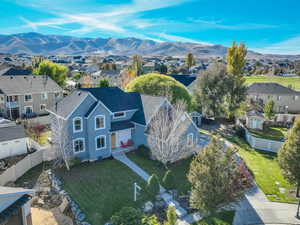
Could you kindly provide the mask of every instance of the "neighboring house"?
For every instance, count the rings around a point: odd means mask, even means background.
[[[196,79],[196,76],[188,75],[168,75],[170,76],[185,86],[186,86],[189,91],[192,91],[191,86],[192,88],[192,85]]]
[[[87,85],[88,85],[91,87],[96,88],[99,84],[100,80],[105,79],[109,80],[111,86],[119,86],[120,82],[121,84],[120,70],[101,70],[90,75],[84,76],[79,79],[78,83],[80,83],[82,88],[83,87]]]
[[[247,97],[251,102],[259,105],[262,107],[271,100],[275,102],[274,109],[275,113],[300,113],[300,92],[288,88],[276,83],[252,83],[248,88],[247,93]]]
[[[54,104],[63,97],[63,91],[56,82],[55,82],[50,78],[46,76],[38,75],[29,75],[27,76],[0,76],[0,116],[12,119],[16,119],[22,117],[29,117],[35,115],[40,115],[47,114],[46,108]]]
[[[15,76],[22,75],[22,76],[26,75],[30,75],[31,73],[31,71],[30,70],[17,67],[8,67],[0,71],[0,76]]]
[[[136,92],[129,92],[127,93],[116,87],[104,87],[102,88],[97,88],[77,89],[58,103],[56,107],[48,109],[52,116],[61,118],[66,121],[68,132],[71,139],[74,155],[82,160],[95,160],[110,157],[114,152],[137,148],[140,145],[148,145],[147,138],[145,132],[155,113],[162,107],[170,104],[165,97],[157,97],[140,94]],[[180,131],[184,137],[189,137],[190,142],[201,147],[207,144],[208,139],[206,135],[199,133],[198,129],[186,112],[180,123]]]
[[[31,210],[31,206],[30,202],[31,196],[34,192],[33,190],[20,188],[4,187],[0,187],[0,224],[3,225],[32,225]]]
[[[143,71],[145,74],[150,73],[155,71],[156,69],[157,64],[154,62],[148,62],[144,64],[143,67]]]
[[[263,130],[263,125],[265,121],[264,115],[261,113],[255,110],[251,110],[251,111],[246,112],[246,126],[251,129],[262,130]]]
[[[28,138],[24,128],[23,125],[17,125],[13,122],[3,119],[0,118],[0,159],[19,155],[27,153],[27,148]]]

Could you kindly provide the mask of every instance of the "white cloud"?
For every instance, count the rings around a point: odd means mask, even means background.
[[[167,41],[183,42],[194,43],[206,45],[212,45],[211,43],[205,42],[200,41],[188,38],[175,35],[172,35],[164,33],[153,33],[153,35],[155,35],[164,40]]]
[[[285,54],[296,55],[300,55],[300,33],[299,35],[284,41],[279,42],[262,48],[253,48],[249,50],[251,50],[259,52],[265,54]]]

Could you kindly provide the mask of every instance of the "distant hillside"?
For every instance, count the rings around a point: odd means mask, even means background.
[[[147,56],[184,56],[187,52],[191,52],[198,57],[208,57],[225,56],[227,48],[221,45],[206,45],[195,43],[171,42],[157,42],[150,40],[144,40],[133,38],[79,38],[70,36],[50,35],[45,35],[37,33],[20,33],[22,34],[4,35],[0,35],[0,53],[6,53],[15,54],[24,53],[29,54],[52,55],[83,54],[95,53],[96,52],[103,55],[111,54],[116,55],[124,55],[129,56],[137,54]],[[248,56],[250,58],[257,58],[264,57],[264,55],[249,51]]]

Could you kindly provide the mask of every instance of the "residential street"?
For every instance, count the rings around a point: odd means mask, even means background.
[[[271,202],[267,199],[262,191],[256,186],[250,191],[246,194],[246,198],[240,204],[236,211],[234,220],[233,225],[241,225],[264,224],[300,224],[300,220],[295,217],[297,209],[297,204],[292,204]]]

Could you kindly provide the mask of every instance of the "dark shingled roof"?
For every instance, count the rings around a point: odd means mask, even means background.
[[[123,129],[133,128],[134,126],[134,125],[131,121],[127,120],[125,121],[121,121],[113,122],[111,123],[111,127],[110,131],[125,130]]]
[[[296,91],[281,85],[277,83],[254,83],[250,85],[247,90],[248,94],[267,94],[284,95],[300,95],[300,92],[298,92]]]
[[[0,71],[0,76],[7,76],[22,75],[30,75],[31,73],[31,71],[26,69],[13,67],[9,67],[7,68],[6,68]]]
[[[18,139],[27,137],[27,135],[23,126],[21,125],[11,125],[13,126],[1,127],[0,128],[0,142],[4,142],[6,141]]]
[[[188,86],[194,81],[196,80],[196,77],[188,75],[168,75],[170,76],[182,84],[187,87]]]
[[[97,99],[101,101],[111,112],[117,112],[121,111],[138,109],[139,107],[139,98],[140,94],[136,92],[128,92],[128,93],[121,90],[120,88],[116,87],[104,87],[100,88],[87,88],[79,89],[84,91],[89,92]]]

